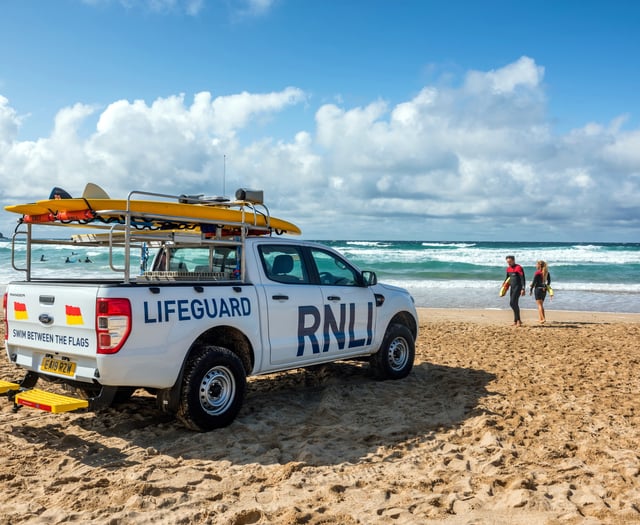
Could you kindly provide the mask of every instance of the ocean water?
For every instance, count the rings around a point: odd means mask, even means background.
[[[412,294],[418,306],[441,308],[475,308],[508,309],[508,295],[501,298],[498,293],[506,273],[505,257],[512,254],[523,267],[529,285],[533,277],[537,260],[545,260],[548,264],[555,295],[545,301],[546,309],[640,313],[640,243],[609,244],[605,243],[533,243],[498,242],[356,241],[336,241],[327,243],[342,252],[361,268],[376,270],[379,280],[407,288]],[[535,300],[527,294],[519,301],[522,308],[536,308]]]
[[[497,295],[506,271],[505,255],[513,254],[524,269],[529,284],[533,276],[536,260],[543,259],[548,263],[555,295],[545,301],[546,309],[640,313],[640,243],[525,243],[493,242],[355,241],[321,241],[343,253],[360,268],[376,271],[379,281],[404,287],[412,293],[417,306],[440,308],[474,308],[509,309],[508,296],[501,298]],[[97,248],[84,249],[52,245],[34,249],[34,274],[44,277],[68,276],[81,277],[104,276],[110,272],[108,252]],[[0,288],[10,280],[23,279],[23,274],[12,269],[10,241],[1,240],[0,245]],[[528,294],[520,302],[522,308],[535,308],[535,301]],[[121,256],[115,256],[112,264],[122,268],[124,260]],[[139,269],[132,266],[132,276]],[[24,246],[18,246],[18,253],[24,250]],[[88,257],[92,263],[82,262]]]

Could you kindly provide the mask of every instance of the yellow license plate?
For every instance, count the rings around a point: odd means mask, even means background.
[[[40,370],[44,372],[50,372],[62,375],[68,376],[72,376],[75,374],[76,364],[75,362],[65,360],[61,360],[48,357],[45,357],[42,361],[40,366]]]

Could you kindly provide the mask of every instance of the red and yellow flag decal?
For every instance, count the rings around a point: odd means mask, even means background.
[[[66,320],[68,325],[77,325],[84,324],[83,321],[82,314],[80,308],[75,306],[65,305],[66,315]]]
[[[16,320],[27,320],[28,318],[26,304],[14,301],[14,315]]]

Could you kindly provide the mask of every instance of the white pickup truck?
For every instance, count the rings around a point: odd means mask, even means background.
[[[210,228],[194,229],[176,228],[180,218],[172,217],[171,229],[132,228],[133,217],[94,226],[108,229],[107,233],[86,233],[95,224],[84,222],[82,232],[66,240],[37,240],[32,231],[45,225],[19,224],[14,237],[14,246],[24,246],[19,237],[24,235],[27,248],[24,260],[11,259],[15,268],[26,272],[26,280],[10,282],[3,297],[6,356],[25,373],[22,378],[0,379],[0,392],[8,396],[16,408],[25,405],[55,412],[79,409],[97,410],[128,399],[138,388],[155,394],[160,411],[174,414],[188,429],[206,431],[230,424],[241,408],[246,388],[246,377],[341,360],[367,359],[376,378],[399,379],[409,375],[413,365],[418,323],[413,300],[406,290],[378,283],[375,273],[360,270],[331,248],[314,242],[301,241],[270,231],[268,217],[263,231],[251,224],[232,224],[235,235],[225,235],[222,227],[212,236]],[[108,252],[113,271],[104,279],[34,277],[31,251],[40,244],[101,247]],[[74,395],[64,395],[34,388],[49,382],[64,384]],[[132,254],[140,253],[139,274],[131,275],[138,261]],[[232,205],[256,207],[256,203],[233,201]],[[159,219],[146,214],[146,225]],[[112,261],[125,259],[124,269]]]

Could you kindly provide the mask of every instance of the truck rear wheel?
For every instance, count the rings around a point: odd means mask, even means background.
[[[413,366],[415,355],[415,342],[412,333],[406,326],[399,324],[392,324],[388,328],[379,350],[370,357],[370,364],[375,376],[380,379],[400,379],[406,377],[410,372]]]
[[[233,421],[241,408],[246,387],[246,374],[240,358],[235,354],[226,348],[211,346],[207,346],[196,351],[191,357],[185,368],[181,390],[179,407],[177,413],[178,419],[188,428],[198,431],[207,431],[226,426]]]

